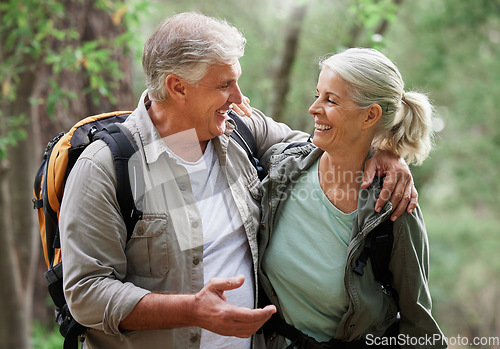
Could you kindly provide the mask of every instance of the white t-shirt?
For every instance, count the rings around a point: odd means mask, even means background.
[[[193,193],[200,211],[203,228],[204,244],[203,266],[204,270],[204,283],[215,277],[231,277],[245,274],[245,282],[240,288],[225,292],[227,303],[242,307],[254,308],[254,284],[250,248],[240,215],[235,202],[228,186],[228,182],[221,168],[212,142],[210,140],[202,157],[197,162],[188,162],[176,156],[181,164],[184,165],[189,174]],[[205,349],[238,348],[251,348],[251,338],[244,339],[233,337],[221,336],[209,331],[202,329],[201,348]]]

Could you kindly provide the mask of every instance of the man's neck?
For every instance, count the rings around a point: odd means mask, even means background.
[[[187,130],[183,130],[178,127],[178,124],[175,123],[176,117],[180,112],[168,105],[168,101],[161,102],[153,101],[148,111],[148,113],[155,127],[158,131],[160,136],[170,150],[176,155],[186,161],[193,162],[199,160],[205,151],[209,141],[199,141],[195,129]]]
[[[185,161],[190,162],[195,162],[199,160],[203,155],[208,145],[208,141],[202,142],[172,142],[170,137],[164,137],[163,140],[169,149],[177,156]]]

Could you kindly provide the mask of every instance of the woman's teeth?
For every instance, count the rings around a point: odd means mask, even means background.
[[[226,114],[227,110],[216,110],[217,113],[222,114],[220,115]]]
[[[318,131],[319,130],[323,131],[328,130],[332,128],[332,126],[324,125],[315,123],[315,127]]]

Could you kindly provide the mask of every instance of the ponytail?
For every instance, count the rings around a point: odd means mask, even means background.
[[[383,150],[388,150],[396,154],[405,159],[408,164],[420,165],[428,156],[432,148],[432,120],[433,108],[426,95],[416,92],[408,92],[404,93],[392,123],[384,126],[383,121],[378,134],[373,140],[372,145],[376,148]]]

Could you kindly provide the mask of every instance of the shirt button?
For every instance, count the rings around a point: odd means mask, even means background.
[[[190,339],[191,342],[194,343],[198,341],[198,335],[195,334],[191,336]]]
[[[261,230],[265,230],[266,228],[266,227],[265,223],[261,223]]]
[[[199,224],[198,221],[194,221],[193,220],[192,225],[193,228],[197,228]]]
[[[181,184],[180,183],[179,188],[181,191],[185,191],[186,189],[186,185],[185,184]]]
[[[200,261],[199,257],[198,256],[194,256],[193,259],[193,263],[194,265],[198,265]]]

